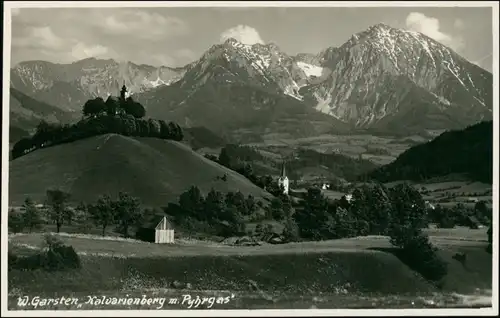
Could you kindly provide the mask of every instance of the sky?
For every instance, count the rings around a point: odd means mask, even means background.
[[[421,32],[450,47],[465,58],[491,72],[493,44],[492,31],[492,9],[487,7],[371,7],[287,7],[234,7],[230,8],[212,7],[143,7],[93,8],[20,8],[12,9],[11,65],[28,60],[43,60],[58,63],[68,63],[89,57],[106,58],[149,65],[182,66],[197,59],[211,46],[232,37],[246,44],[274,42],[283,51],[291,55],[299,53],[317,53],[326,48],[341,45],[355,33],[360,32],[377,23],[384,23],[393,27]]]

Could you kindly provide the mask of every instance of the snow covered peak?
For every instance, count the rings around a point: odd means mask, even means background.
[[[386,24],[382,23],[378,23],[378,24],[373,25],[368,29],[371,30],[375,30],[379,31],[395,29],[390,26]]]
[[[268,49],[273,50],[279,51],[280,49],[277,44],[273,43],[275,42],[272,42],[268,43],[265,45]]]
[[[298,67],[303,70],[307,77],[316,76],[314,77],[319,77],[321,76],[323,72],[323,68],[318,66],[303,62],[299,61],[298,60],[297,65]]]
[[[224,43],[224,44],[231,45],[235,45],[241,42],[237,41],[235,38],[229,37],[231,38],[227,38]]]

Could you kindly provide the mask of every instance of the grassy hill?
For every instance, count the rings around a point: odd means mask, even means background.
[[[28,195],[36,201],[44,201],[46,190],[52,187],[58,187],[71,193],[73,202],[96,200],[98,196],[104,194],[117,195],[119,191],[125,191],[140,198],[145,206],[164,206],[169,202],[176,201],[179,195],[194,184],[206,193],[212,188],[222,192],[238,190],[245,194],[251,194],[258,199],[270,198],[270,194],[257,187],[241,175],[207,159],[191,150],[188,146],[177,142],[151,138],[134,138],[113,134],[107,134],[35,151],[10,162],[9,171],[9,204],[19,206]],[[227,181],[219,180],[224,174],[227,174]]]
[[[409,180],[418,181],[453,174],[465,174],[472,180],[491,183],[493,171],[493,121],[484,121],[461,130],[447,131],[430,141],[413,147],[405,151],[393,162],[384,166],[370,174],[372,178],[385,182],[400,180]]]

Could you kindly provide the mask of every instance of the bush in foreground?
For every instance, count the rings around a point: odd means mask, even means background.
[[[56,236],[49,234],[45,236],[44,248],[37,254],[25,257],[20,257],[12,253],[9,253],[9,270],[13,269],[28,270],[35,270],[40,269],[48,271],[57,271],[81,268],[81,262],[80,258],[72,246],[66,245]]]
[[[447,273],[447,263],[438,257],[437,250],[430,242],[428,237],[422,233],[407,240],[405,245],[398,251],[399,257],[409,266],[421,274],[426,279],[436,282],[442,279]]]
[[[78,255],[72,246],[66,245],[57,237],[49,234],[45,236],[45,245],[46,245],[44,257],[42,257],[42,266],[47,270],[56,270],[75,269],[81,267],[81,263],[80,259]]]
[[[24,219],[22,213],[13,209],[10,209],[8,213],[8,228],[10,232],[14,233],[18,233],[22,232],[25,227]]]
[[[427,217],[424,202],[420,194],[413,188],[406,184],[402,184],[391,189],[390,193],[392,204],[392,218],[388,233],[392,245],[399,248],[398,255],[404,262],[429,280],[437,282],[447,274],[447,264],[437,255],[437,250],[430,242],[428,236],[422,232],[422,228],[427,226],[426,221]]]
[[[487,232],[488,238],[488,245],[486,249],[487,252],[491,254],[492,252],[492,226],[491,224]]]

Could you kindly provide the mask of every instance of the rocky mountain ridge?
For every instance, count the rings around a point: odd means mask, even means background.
[[[39,100],[70,111],[78,110],[88,98],[116,94],[123,83],[136,98],[143,103],[150,113],[162,116],[179,116],[188,125],[194,121],[199,125],[214,126],[214,122],[205,122],[204,118],[216,117],[218,131],[227,126],[237,127],[240,123],[230,116],[238,106],[244,115],[249,110],[267,109],[255,95],[267,94],[267,98],[285,107],[287,96],[295,100],[292,104],[315,111],[301,111],[301,120],[320,121],[322,125],[328,122],[334,128],[348,126],[355,130],[370,130],[411,133],[431,129],[456,129],[483,120],[492,119],[492,74],[469,62],[447,47],[420,33],[396,29],[383,24],[378,24],[354,35],[339,47],[330,47],[317,54],[299,54],[292,56],[285,53],[274,43],[247,45],[231,39],[211,47],[197,60],[181,68],[158,67],[91,58],[65,65],[39,61],[23,62],[11,69],[11,87]],[[238,92],[243,97],[224,96]],[[312,113],[326,114],[330,119]],[[263,116],[250,116],[256,120]],[[296,123],[298,118],[289,121]]]

